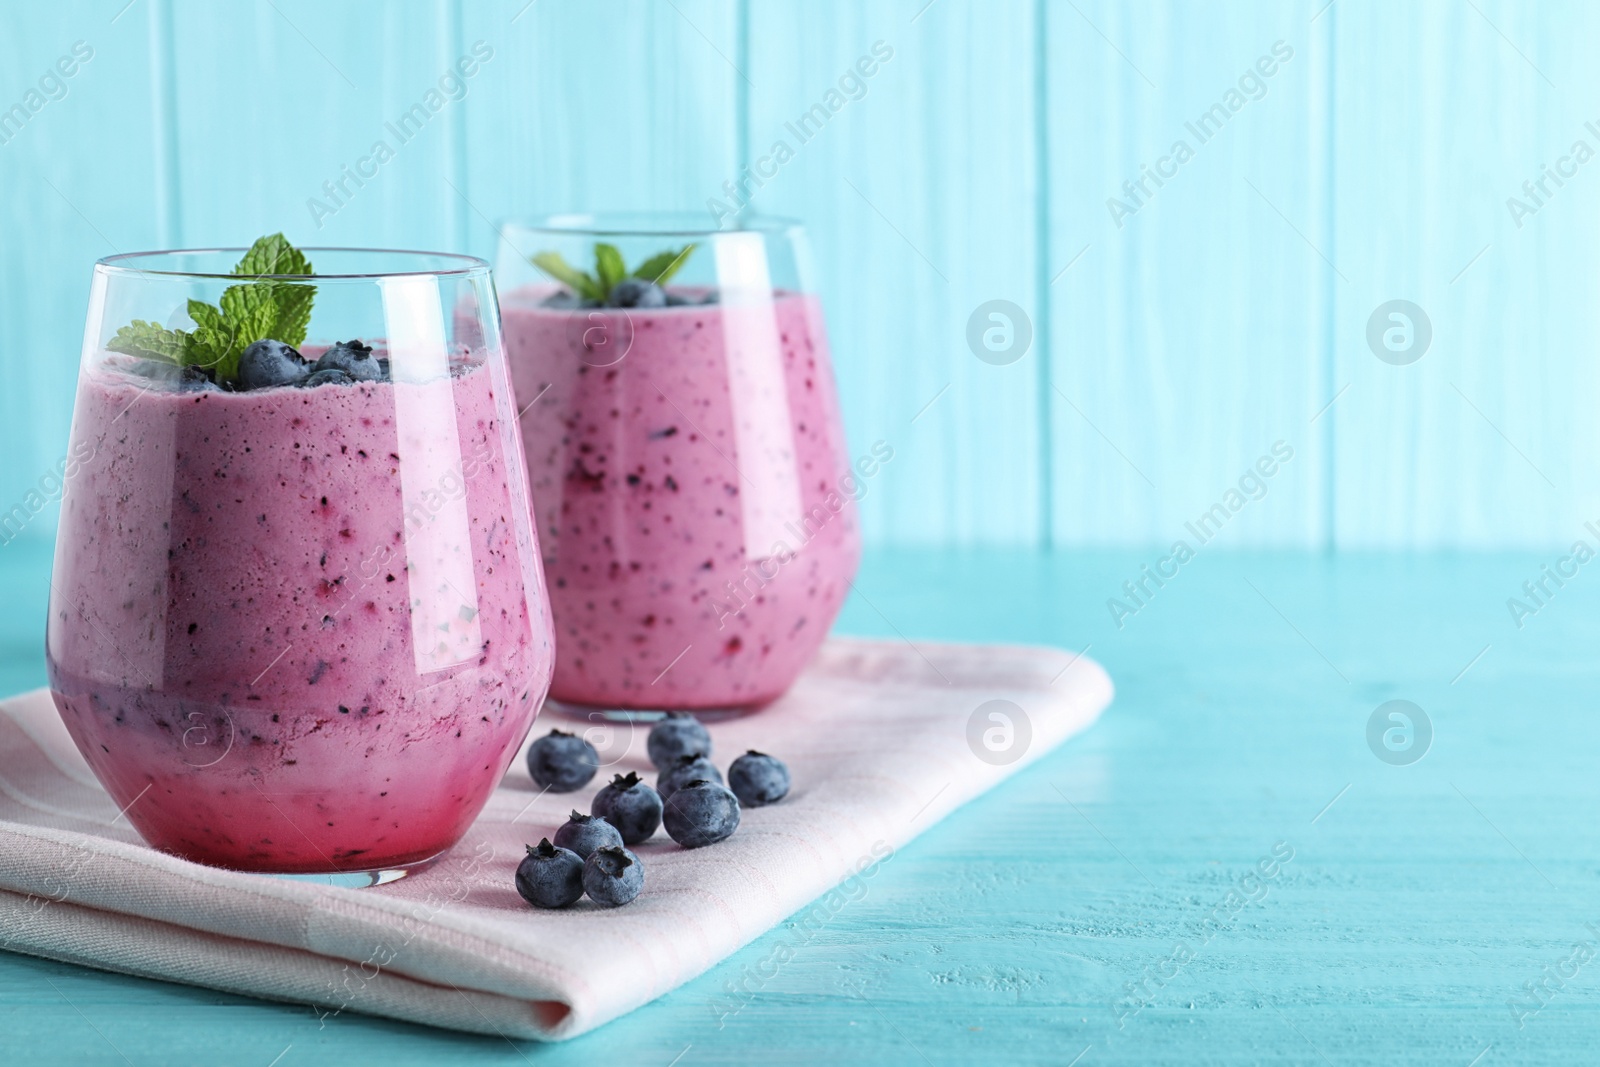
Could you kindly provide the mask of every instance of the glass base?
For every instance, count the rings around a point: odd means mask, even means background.
[[[256,872],[268,877],[346,888],[365,888],[387,884],[431,867],[441,854],[410,864],[387,868],[361,871],[348,871],[305,873]]]
[[[706,708],[659,708],[653,709],[621,708],[609,705],[590,705],[547,697],[544,704],[544,710],[572,720],[592,724],[651,724],[665,717],[668,711],[686,711],[703,723],[725,722],[742,718],[760,711],[764,705],[753,705]]]

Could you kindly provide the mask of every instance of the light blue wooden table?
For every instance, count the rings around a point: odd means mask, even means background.
[[[1177,1064],[1240,1063],[1500,1065],[1591,1061],[1600,1021],[1600,923],[1596,696],[1600,579],[1581,572],[1518,630],[1505,604],[1546,560],[1523,556],[1344,556],[1202,553],[1118,631],[1104,603],[1150,554],[870,554],[843,631],[920,639],[1088,644],[1116,678],[1119,697],[1098,726],[907,846],[871,885],[720,1028],[713,1009],[728,983],[769,952],[774,932],[692,983],[588,1036],[562,1046],[519,1045],[344,1014],[322,1026],[308,1010],[0,954],[0,1058],[13,1063],[177,1064],[450,1063],[624,1064],[925,1063]],[[7,604],[0,677],[8,691],[42,681],[37,634],[46,585],[43,552],[17,544],[0,553],[0,603]],[[1373,709],[1394,698],[1415,702],[1432,724],[1428,753],[1408,766],[1379,760],[1366,739]]]

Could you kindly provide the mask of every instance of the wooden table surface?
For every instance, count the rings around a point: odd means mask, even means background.
[[[514,1044],[345,1014],[321,1025],[312,1011],[0,953],[0,1046],[8,1063],[303,1065],[316,1063],[765,1064],[927,1063],[1176,1064],[1245,1063],[1497,1065],[1592,1061],[1600,1022],[1600,853],[1592,821],[1600,811],[1596,650],[1600,650],[1600,578],[1578,573],[1517,627],[1505,602],[1556,556],[1344,556],[1232,554],[1204,549],[1118,629],[1105,602],[1162,553],[873,552],[839,629],[888,637],[1091,646],[1120,689],[1098,726],[922,835],[777,973],[757,980],[743,1010],[719,1019],[726,986],[768,955],[781,927],[693,982],[597,1032],[563,1045]],[[0,682],[7,693],[39,684],[47,553],[18,543],[0,551]],[[1389,700],[1413,701],[1412,729],[1385,717],[1369,745],[1369,720]]]

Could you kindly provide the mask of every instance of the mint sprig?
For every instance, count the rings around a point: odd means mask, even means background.
[[[585,272],[572,268],[558,252],[546,251],[531,257],[531,262],[549,276],[571,288],[579,296],[591,299],[602,300],[605,294],[600,292],[598,280]]]
[[[593,274],[570,266],[559,252],[545,251],[531,257],[531,262],[550,277],[571,289],[579,297],[603,303],[616,284],[631,277],[662,286],[680,269],[697,246],[691,243],[676,251],[666,250],[648,258],[630,273],[620,252],[613,244],[598,241],[595,246],[595,268]]]
[[[628,274],[622,255],[614,245],[598,241],[595,246],[596,273],[601,290],[608,294],[614,286],[626,278]]]
[[[111,342],[107,346],[108,350],[155,361],[183,365],[183,358],[189,346],[191,335],[181,330],[170,330],[157,323],[136,319],[130,325],[120,328]]]
[[[106,347],[110,351],[182,367],[195,366],[211,369],[218,383],[237,381],[239,357],[256,340],[274,339],[296,348],[305,340],[315,294],[315,286],[278,280],[281,276],[314,274],[311,262],[280,233],[258,239],[231,272],[235,275],[259,279],[227,287],[220,300],[220,307],[191,299],[186,308],[196,327],[191,331],[164,328],[156,323],[137,320],[119,329]]]
[[[312,265],[305,255],[288,242],[281,232],[258,239],[231,272],[235,275],[309,275],[313,273]]]

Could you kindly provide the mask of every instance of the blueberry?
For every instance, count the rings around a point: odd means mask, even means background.
[[[554,840],[558,846],[568,849],[586,859],[598,848],[621,847],[624,842],[617,828],[602,818],[573,811],[567,822],[557,829]]]
[[[776,803],[787,795],[791,782],[789,771],[784,761],[752,749],[735,760],[730,766],[728,774],[728,785],[743,806],[758,807]]]
[[[665,291],[654,282],[631,277],[620,282],[611,289],[607,301],[608,306],[619,307],[655,308],[665,306],[667,302]]]
[[[640,780],[636,773],[630,772],[626,775],[615,775],[612,782],[597,793],[591,805],[591,814],[604,819],[619,830],[624,844],[630,845],[643,842],[652,836],[660,824],[662,809],[662,800],[654,788]]]
[[[713,305],[719,303],[720,297],[718,290],[713,289],[708,291],[700,302],[706,305]]]
[[[333,369],[342,371],[355,381],[378,381],[385,377],[385,370],[378,359],[372,356],[372,348],[356,339],[334,344],[321,355],[315,365],[313,373]]]
[[[220,391],[220,387],[215,383],[212,372],[207,368],[191,365],[183,368],[178,377],[179,391],[187,393]]]
[[[527,759],[530,775],[539,786],[553,792],[572,792],[587,784],[596,773],[599,763],[598,753],[587,740],[557,729],[552,729],[549,734],[535,741],[528,750]]]
[[[334,368],[316,369],[300,382],[299,386],[303,388],[313,388],[325,385],[347,385],[354,384],[355,380],[351,375],[340,369]]]
[[[691,780],[704,779],[721,784],[724,778],[706,756],[690,754],[681,757],[658,775],[656,789],[664,804],[676,790]]]
[[[542,299],[539,306],[550,308],[568,310],[577,308],[579,304],[577,297],[572,293],[566,290],[559,290]]]
[[[515,880],[517,891],[531,905],[543,908],[562,908],[574,903],[584,894],[583,880],[584,860],[569,849],[554,846],[547,837],[537,846],[527,846],[527,854],[516,869]]]
[[[703,725],[688,712],[670,712],[652,727],[647,740],[647,751],[652,764],[659,770],[665,770],[685,755],[711,756],[712,744],[709,733]]]
[[[309,365],[296,349],[279,341],[266,339],[253,342],[240,356],[237,376],[242,389],[250,390],[297,384],[309,374]]]
[[[666,306],[686,306],[696,302],[676,292],[668,292],[666,296]]]
[[[635,853],[619,846],[596,849],[584,863],[582,874],[582,886],[592,900],[602,905],[617,906],[629,903],[638,896],[644,880],[643,867]]]
[[[734,832],[740,822],[740,805],[736,796],[724,786],[708,780],[696,779],[684,784],[674,792],[664,805],[663,821],[670,837],[684,848],[697,848],[724,840]]]

